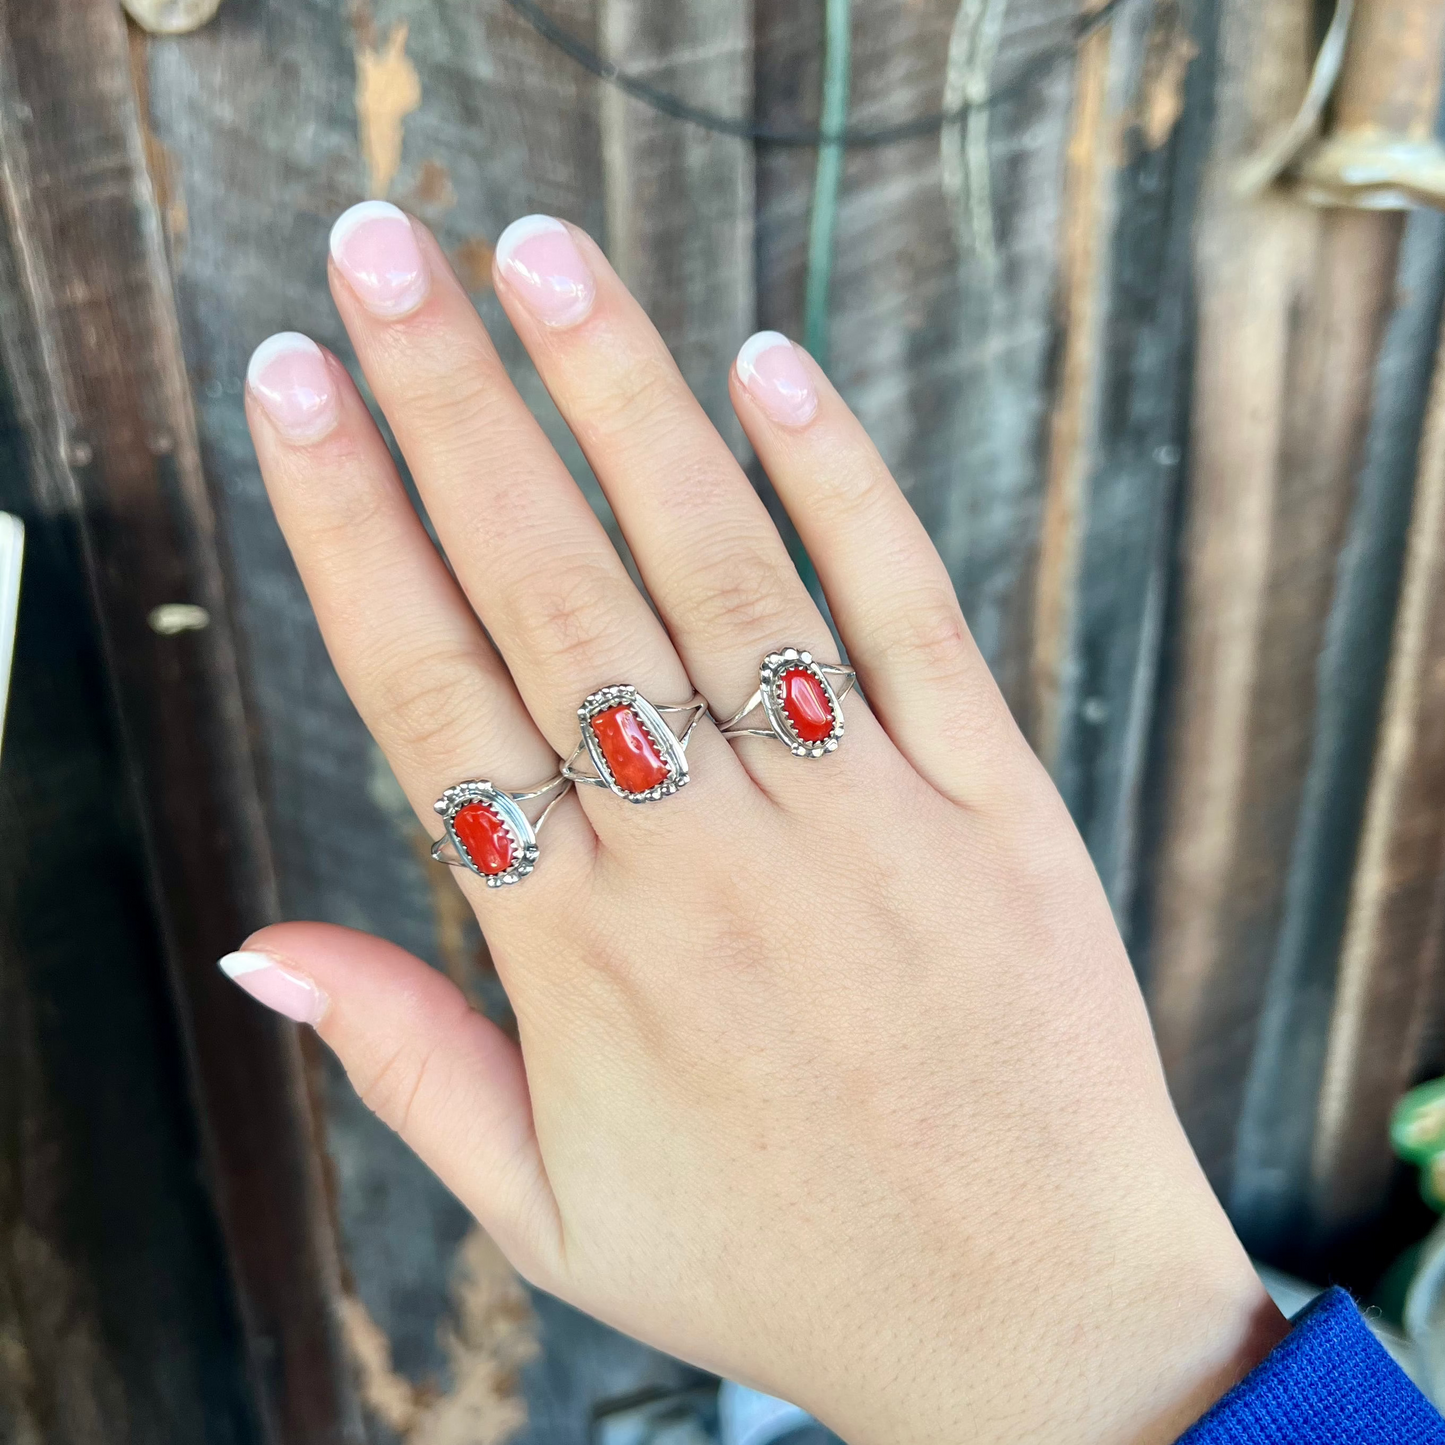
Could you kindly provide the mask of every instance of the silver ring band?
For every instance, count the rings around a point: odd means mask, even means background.
[[[817,662],[808,651],[790,647],[769,654],[760,666],[760,686],[735,715],[718,726],[724,738],[765,737],[781,740],[797,757],[818,758],[837,749],[846,729],[840,701],[856,686],[856,670],[843,664]],[[746,719],[761,706],[767,727],[746,726]]]
[[[635,803],[655,801],[679,791],[690,780],[685,751],[695,727],[708,710],[706,701],[696,692],[686,704],[655,706],[631,685],[623,684],[603,688],[589,695],[577,709],[582,739],[561,768],[560,776],[569,782],[607,788],[618,796]],[[665,719],[671,714],[687,717],[681,733],[675,735]],[[594,773],[577,771],[584,758],[590,760]]]
[[[506,792],[486,780],[466,780],[447,788],[433,806],[441,817],[446,832],[430,849],[433,861],[469,870],[481,877],[490,888],[517,883],[535,869],[539,855],[537,836],[544,822],[572,784],[560,772],[541,785],[518,792]],[[553,793],[534,821],[521,805]]]

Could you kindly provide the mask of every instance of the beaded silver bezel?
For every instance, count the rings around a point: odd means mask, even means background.
[[[767,655],[760,669],[760,698],[770,729],[797,757],[818,758],[837,749],[845,730],[844,718],[837,695],[822,668],[807,651],[789,648]],[[783,675],[794,669],[803,669],[816,680],[822,691],[832,716],[832,730],[827,738],[814,742],[805,741],[796,732],[784,706]]]
[[[447,837],[463,865],[483,880],[488,887],[502,887],[519,882],[535,869],[539,855],[535,829],[514,797],[485,780],[467,780],[447,788],[434,805],[435,811],[441,816]],[[513,843],[514,857],[512,865],[500,874],[489,874],[479,868],[455,831],[454,820],[463,808],[474,803],[481,803],[491,808],[501,821]]]
[[[577,709],[582,738],[591,761],[604,785],[616,795],[635,803],[655,801],[675,793],[689,782],[689,771],[682,743],[673,733],[654,706],[630,684],[607,686],[589,695]],[[634,793],[619,785],[610,769],[592,724],[592,718],[616,706],[625,706],[631,710],[656,748],[669,776],[646,792]]]

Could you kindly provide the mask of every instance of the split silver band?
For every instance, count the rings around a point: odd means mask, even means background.
[[[516,883],[536,869],[539,853],[537,836],[548,816],[572,784],[560,772],[538,786],[516,792],[503,791],[487,780],[466,780],[449,787],[433,806],[441,817],[446,832],[430,849],[434,861],[476,873],[492,888]],[[550,799],[533,820],[522,805],[551,794]]]
[[[636,803],[652,802],[676,792],[690,780],[685,752],[692,733],[709,706],[698,692],[685,704],[655,706],[632,685],[622,684],[603,688],[589,695],[577,709],[582,739],[561,767],[560,776],[571,783],[607,788],[616,795]],[[674,734],[666,719],[677,714],[686,719],[680,734]],[[591,762],[593,773],[577,770],[584,759]]]
[[[744,737],[772,737],[784,743],[798,757],[818,758],[837,749],[846,729],[840,701],[856,686],[856,670],[840,663],[819,663],[805,650],[789,647],[770,654],[761,663],[759,687],[735,715],[718,726],[723,736],[733,739]],[[767,727],[747,726],[748,717],[761,707]]]

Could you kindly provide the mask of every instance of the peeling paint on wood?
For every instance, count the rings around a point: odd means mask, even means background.
[[[463,240],[451,251],[450,256],[458,275],[466,289],[473,294],[490,289],[492,285],[494,247],[485,237],[473,236]]]
[[[344,1337],[358,1375],[358,1385],[364,1405],[396,1434],[405,1438],[415,1422],[421,1406],[418,1387],[394,1370],[390,1342],[357,1295],[346,1293],[338,1300],[338,1310]]]
[[[1030,689],[1025,725],[1030,741],[1047,767],[1055,764],[1059,740],[1062,675],[1073,643],[1072,612],[1076,593],[1083,491],[1087,479],[1092,422],[1098,383],[1098,291],[1102,280],[1097,255],[1105,205],[1104,188],[1117,163],[1118,120],[1106,110],[1111,30],[1107,25],[1089,37],[1081,49],[1076,68],[1073,128],[1068,145],[1063,232],[1060,241],[1059,320],[1063,357],[1054,391],[1037,556]]]
[[[441,1326],[449,1373],[448,1381],[412,1382],[393,1367],[391,1344],[357,1296],[346,1296],[342,1306],[343,1327],[358,1370],[364,1403],[407,1445],[500,1445],[514,1438],[527,1423],[527,1409],[518,1387],[519,1371],[539,1354],[537,1326],[524,1286],[489,1237],[477,1227],[468,1234],[458,1250],[451,1318]]]
[[[355,53],[357,77],[355,99],[360,147],[368,175],[368,196],[385,199],[401,165],[404,120],[421,105],[422,91],[419,74],[405,53],[409,27],[404,21],[393,26],[385,42],[376,46],[373,25],[358,19]]]
[[[174,155],[155,135],[149,123],[150,108],[147,48],[148,40],[138,27],[132,26],[129,30],[129,48],[132,81],[134,85],[147,169],[164,224],[168,248],[173,258],[184,243],[188,226],[188,217],[180,168]]]
[[[457,195],[446,166],[436,159],[430,159],[422,163],[416,182],[406,196],[407,206],[419,211],[434,214],[449,212],[457,203]]]
[[[1146,55],[1138,112],[1138,125],[1147,149],[1157,150],[1169,137],[1183,112],[1185,101],[1185,82],[1189,67],[1200,53],[1192,32],[1192,13],[1194,0],[1168,0],[1158,10]]]
[[[450,1389],[421,1413],[408,1436],[408,1445],[499,1445],[517,1435],[527,1423],[527,1409],[517,1387],[520,1370],[540,1353],[536,1321],[521,1281],[486,1233],[477,1227],[466,1238],[458,1251],[453,1318],[442,1330],[451,1376]]]

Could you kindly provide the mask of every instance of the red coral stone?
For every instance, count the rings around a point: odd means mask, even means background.
[[[805,743],[825,742],[834,732],[834,719],[826,694],[815,676],[805,668],[796,667],[785,670],[781,679],[783,708],[798,738]]]
[[[628,705],[617,705],[594,716],[590,723],[607,764],[618,785],[627,792],[637,794],[646,792],[668,779],[668,768],[634,711]]]
[[[485,802],[472,802],[461,808],[452,820],[453,831],[476,866],[482,873],[495,876],[505,872],[511,867],[515,857],[513,840],[505,824],[495,809]]]

